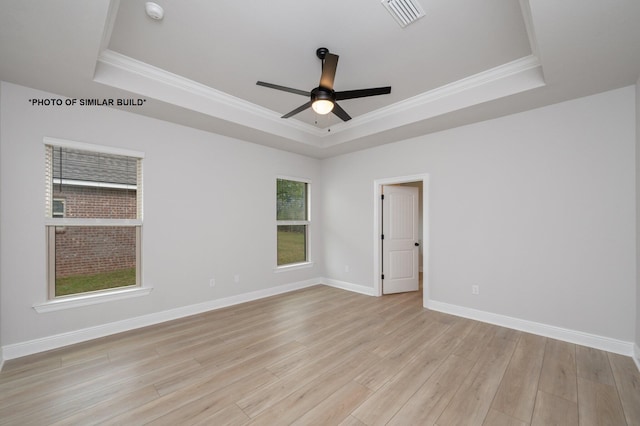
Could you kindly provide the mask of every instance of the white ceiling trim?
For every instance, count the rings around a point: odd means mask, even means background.
[[[457,81],[394,104],[332,126],[329,132],[294,119],[282,120],[280,114],[191,80],[110,50],[105,50],[100,55],[97,62],[94,81],[165,102],[254,129],[319,148],[334,146],[377,133],[431,118],[484,102],[515,94],[545,85],[541,65],[536,56],[531,55]]]
[[[332,128],[333,135],[331,139],[327,138],[324,147],[332,146],[362,137],[421,121],[485,102],[533,89],[545,85],[541,65],[537,57],[531,55],[479,73],[424,93],[355,118],[348,123],[341,123]]]
[[[466,93],[476,88],[496,82],[503,81],[511,76],[525,74],[532,70],[538,70],[541,66],[537,57],[530,55],[462,79],[410,98],[398,103],[381,108],[371,113],[361,116],[366,118],[370,121],[377,120],[385,116],[401,112],[404,113],[411,109],[418,108],[424,105],[439,101],[462,93]],[[514,86],[513,90],[517,90]]]
[[[120,4],[120,0],[111,0],[109,4],[107,15],[100,45],[100,50],[97,52],[101,52],[107,49],[112,35],[116,20],[117,16],[117,12],[119,8]]]
[[[312,145],[317,145],[316,139],[323,133],[320,129],[296,120],[282,120],[278,113],[243,100],[202,84],[110,50],[105,50],[98,57],[94,81],[125,90],[225,120]]]
[[[529,0],[520,0],[520,6],[527,34],[532,55],[539,57],[539,51],[537,39],[534,28],[532,15]]]

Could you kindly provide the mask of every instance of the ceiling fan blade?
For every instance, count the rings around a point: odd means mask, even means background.
[[[364,89],[354,90],[335,92],[336,100],[342,100],[373,96],[388,94],[391,92],[391,86],[383,87]]]
[[[327,53],[323,61],[322,73],[319,86],[332,90],[333,90],[333,87],[338,60],[339,56],[331,53]]]
[[[343,109],[336,103],[334,101],[334,107],[332,111],[333,113],[345,122],[350,120],[351,118],[347,112]]]
[[[311,94],[310,92],[292,88],[264,82],[260,81],[257,81],[257,85],[266,87],[291,93],[309,97]]]
[[[288,118],[301,112],[310,107],[311,107],[312,103],[311,101],[308,102],[302,105],[290,112],[282,116],[281,118]]]

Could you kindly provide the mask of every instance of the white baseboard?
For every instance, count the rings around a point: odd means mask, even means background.
[[[302,281],[242,294],[182,307],[106,324],[41,338],[19,343],[7,345],[0,348],[0,359],[8,360],[98,338],[189,316],[259,299],[293,291],[322,283],[320,278],[310,279],[311,280]]]
[[[598,349],[627,356],[633,356],[634,350],[634,343],[563,328],[530,321],[493,313],[431,300],[427,304],[426,308],[441,312],[526,332],[538,335],[568,342]],[[639,347],[636,346],[636,353]],[[638,360],[634,359],[638,365]]]
[[[374,292],[374,288],[361,285],[333,279],[323,277],[320,282],[325,285],[332,287],[350,291],[362,294],[371,296],[375,296]]]
[[[279,286],[178,308],[93,327],[0,347],[0,372],[4,361],[102,337],[222,308],[321,284],[370,296],[375,296],[373,288],[356,284],[322,277]],[[527,332],[632,357],[636,365],[640,371],[640,348],[637,344],[524,320],[436,301],[427,301],[427,308],[442,312]]]

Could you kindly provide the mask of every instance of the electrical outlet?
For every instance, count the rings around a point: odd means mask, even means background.
[[[235,274],[234,277],[234,282],[237,283],[240,281],[240,276],[239,274]]]
[[[216,283],[215,278],[210,278],[209,285],[211,287],[215,287]]]
[[[472,285],[471,287],[471,291],[473,295],[479,295],[479,285]]]
[[[347,265],[345,265],[344,270],[347,274],[349,271],[349,266]]]

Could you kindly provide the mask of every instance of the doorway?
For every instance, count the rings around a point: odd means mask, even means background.
[[[416,290],[422,290],[423,306],[427,304],[429,290],[428,281],[429,272],[428,265],[428,194],[429,174],[420,174],[401,177],[378,179],[374,181],[374,276],[374,294],[381,296],[386,293],[395,292],[395,290],[385,291],[385,280],[382,275],[388,272],[389,264],[388,250],[384,254],[383,221],[385,213],[385,206],[382,197],[385,191],[385,187],[397,188],[398,187],[417,188],[419,196],[419,204],[418,239],[414,241],[415,237],[405,241],[406,255],[400,254],[396,257],[400,263],[401,267],[407,267],[413,260],[409,260],[410,254],[410,249],[408,245],[418,244],[417,249],[417,256],[423,284]],[[400,285],[400,291],[414,291],[409,287],[401,288],[406,282]],[[401,277],[411,275],[408,271],[397,275]],[[388,216],[386,222],[394,219]],[[388,273],[385,278],[389,279]],[[385,266],[385,255],[387,264]]]
[[[419,216],[420,182],[416,184],[383,185],[381,199],[381,244],[382,294],[389,294],[409,292],[417,292],[419,288],[419,251],[420,245]]]

